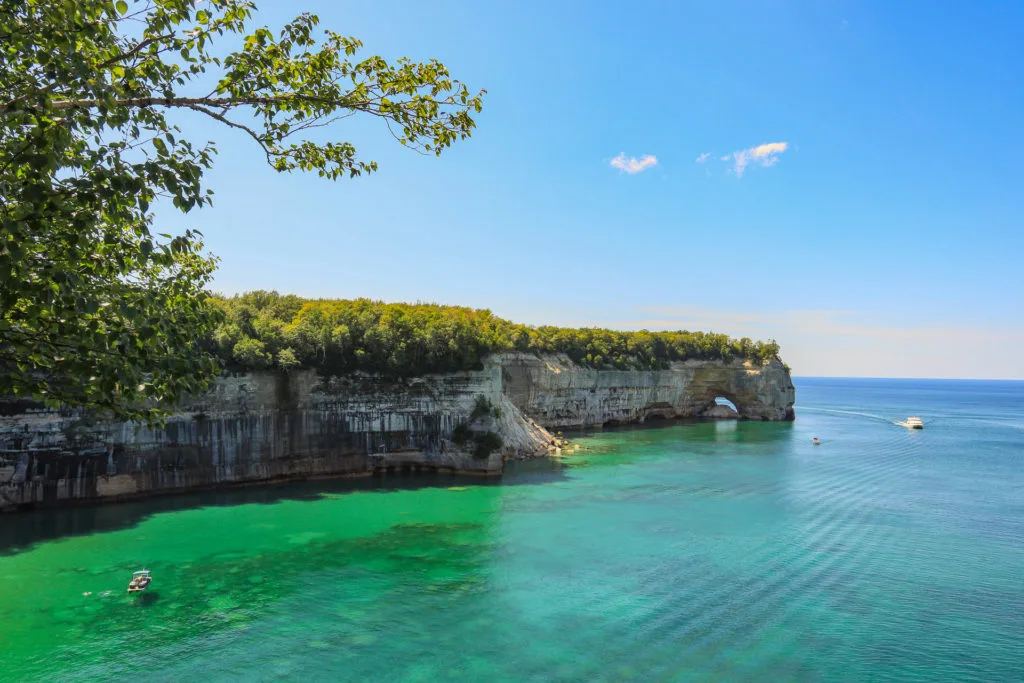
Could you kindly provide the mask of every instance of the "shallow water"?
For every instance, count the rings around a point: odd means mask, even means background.
[[[1024,383],[798,379],[798,422],[791,424],[704,422],[574,435],[582,450],[559,460],[516,464],[499,483],[473,479],[404,477],[282,486],[0,518],[0,643],[4,680],[66,679],[377,680],[1024,680]],[[151,568],[154,587],[136,598],[123,592],[132,569]],[[923,417],[927,429],[916,433],[891,424],[913,413]]]

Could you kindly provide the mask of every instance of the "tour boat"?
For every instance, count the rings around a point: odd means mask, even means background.
[[[812,440],[812,444],[815,445],[820,445],[821,442],[820,441],[817,437],[813,437]]]
[[[140,570],[133,573],[132,578],[128,586],[128,592],[130,593],[143,591],[151,584],[151,575],[149,570]]]
[[[909,429],[923,429],[924,425],[920,417],[912,416],[907,418],[905,422],[897,423]]]

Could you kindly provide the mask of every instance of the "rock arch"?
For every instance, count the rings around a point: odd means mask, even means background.
[[[614,424],[627,424],[662,419],[697,417],[715,404],[716,397],[726,398],[734,404],[739,418],[753,420],[793,420],[794,393],[788,369],[778,360],[765,362],[692,360],[672,363],[666,368],[655,370],[601,370],[579,366],[563,355],[538,356],[511,353],[494,358],[493,362],[500,367],[502,391],[523,413],[547,429],[575,429]]]
[[[712,401],[701,413],[702,417],[721,419],[738,419],[740,415],[735,403],[726,397],[716,396]]]
[[[760,366],[748,361],[717,364],[708,364],[696,371],[687,393],[697,408],[696,414],[711,417],[735,417],[754,420],[794,420],[793,404],[796,395],[788,372],[777,360]],[[730,414],[717,403],[718,398],[725,398],[735,406],[736,415]]]

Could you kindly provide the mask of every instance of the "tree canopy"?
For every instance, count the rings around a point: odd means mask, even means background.
[[[594,328],[529,327],[497,317],[487,310],[429,304],[384,303],[367,299],[347,300],[308,300],[275,292],[257,291],[229,298],[215,297],[210,303],[223,312],[223,319],[213,334],[212,343],[228,368],[251,370],[304,366],[335,374],[361,371],[396,376],[476,369],[487,355],[500,352],[564,353],[577,363],[595,368],[634,369],[662,369],[672,361],[692,359],[729,360],[740,358],[760,362],[779,358],[778,343],[729,338],[723,334],[681,331],[655,332],[643,331],[633,332]]]
[[[473,131],[484,91],[474,94],[438,61],[416,62],[403,58],[391,63],[378,56],[356,59],[362,43],[330,31],[317,31],[318,17],[304,13],[275,33],[264,27],[248,30],[255,6],[244,0],[0,0],[0,394],[38,398],[48,402],[105,409],[121,417],[154,417],[158,406],[205,388],[219,370],[211,337],[223,310],[209,303],[205,291],[216,263],[195,231],[175,236],[154,231],[152,205],[165,201],[185,212],[211,204],[211,193],[201,182],[216,153],[212,143],[195,143],[167,114],[176,110],[204,117],[253,140],[274,169],[312,171],[331,180],[373,172],[377,164],[360,158],[348,141],[312,141],[306,134],[355,114],[379,119],[395,140],[422,153],[438,154]],[[265,354],[253,338],[238,349],[248,364],[259,365]],[[293,361],[283,347],[271,361],[285,367]]]

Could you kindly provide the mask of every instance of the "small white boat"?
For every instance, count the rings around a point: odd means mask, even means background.
[[[132,578],[128,586],[128,592],[131,593],[144,591],[150,584],[152,580],[150,570],[140,570],[133,573]]]
[[[897,422],[898,425],[903,426],[910,429],[923,429],[924,425],[920,417],[912,416],[901,422]]]
[[[817,437],[813,437],[812,440],[812,444],[815,445],[820,445],[821,442],[820,441]]]

